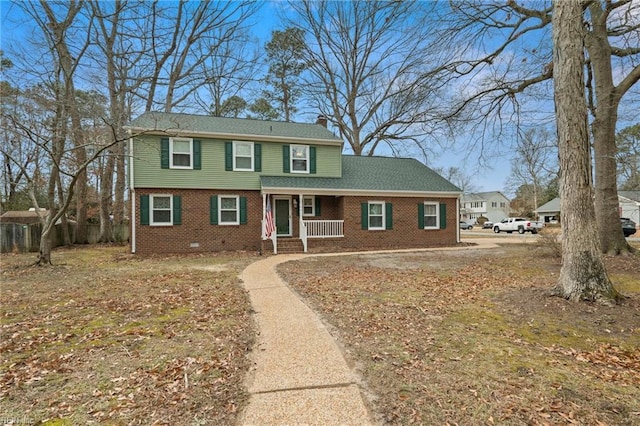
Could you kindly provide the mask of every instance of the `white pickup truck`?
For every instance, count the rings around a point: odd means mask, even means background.
[[[516,218],[506,218],[499,222],[493,225],[493,232],[496,233],[504,232],[511,233],[516,231],[520,234],[524,234],[526,232],[530,232],[533,234],[537,234],[540,229],[544,228],[544,223],[528,220],[529,219],[514,217]]]

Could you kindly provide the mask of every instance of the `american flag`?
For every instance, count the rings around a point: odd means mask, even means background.
[[[266,238],[272,237],[271,236],[275,229],[275,225],[273,219],[273,215],[271,207],[270,199],[268,198],[267,197],[267,202],[265,216],[265,234]]]

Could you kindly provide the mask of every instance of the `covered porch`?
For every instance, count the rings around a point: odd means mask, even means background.
[[[279,192],[270,193],[262,191],[263,206],[262,225],[262,240],[271,241],[274,254],[278,253],[279,245],[289,251],[297,251],[289,248],[300,244],[303,252],[308,252],[309,240],[316,239],[344,238],[344,220],[342,216],[342,197],[338,196],[317,195],[304,193],[290,194]]]

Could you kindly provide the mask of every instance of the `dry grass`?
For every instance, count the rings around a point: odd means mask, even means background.
[[[478,424],[535,425],[578,424],[634,425],[640,423],[640,257],[608,258],[607,263],[613,281],[628,297],[621,305],[611,308],[588,304],[575,304],[546,295],[554,283],[560,267],[558,259],[533,257],[529,246],[506,246],[499,249],[393,255],[369,255],[338,258],[314,258],[282,265],[279,272],[335,328],[349,358],[357,365],[369,389],[371,408],[385,424]]]
[[[249,364],[246,355],[252,344],[253,332],[248,298],[239,285],[238,273],[255,258],[245,254],[171,257],[140,259],[127,254],[125,247],[102,247],[56,250],[53,254],[54,267],[30,267],[35,255],[3,255],[2,260],[0,396],[3,408],[1,414],[4,419],[20,419],[45,424],[77,425],[90,423],[191,425],[196,424],[233,424],[247,397],[242,381]]]

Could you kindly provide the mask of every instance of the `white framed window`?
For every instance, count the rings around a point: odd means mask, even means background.
[[[173,223],[173,200],[171,195],[165,195],[157,194],[149,196],[150,212],[149,224],[153,226],[171,226]]]
[[[291,160],[290,169],[291,173],[309,173],[309,146],[305,145],[290,145],[290,162]]]
[[[303,216],[315,216],[315,197],[311,196],[312,197],[305,197],[307,196],[303,197]]]
[[[233,141],[233,171],[254,171],[254,142]]]
[[[170,152],[169,151],[170,168],[187,169],[193,169],[193,139],[187,138],[170,138],[169,148]]]
[[[434,203],[424,202],[424,229],[439,229],[439,207],[438,203]]]
[[[240,219],[239,196],[233,196],[219,195],[218,209],[219,225],[240,225]]]
[[[385,202],[376,202],[370,201],[368,204],[368,230],[385,230]]]

